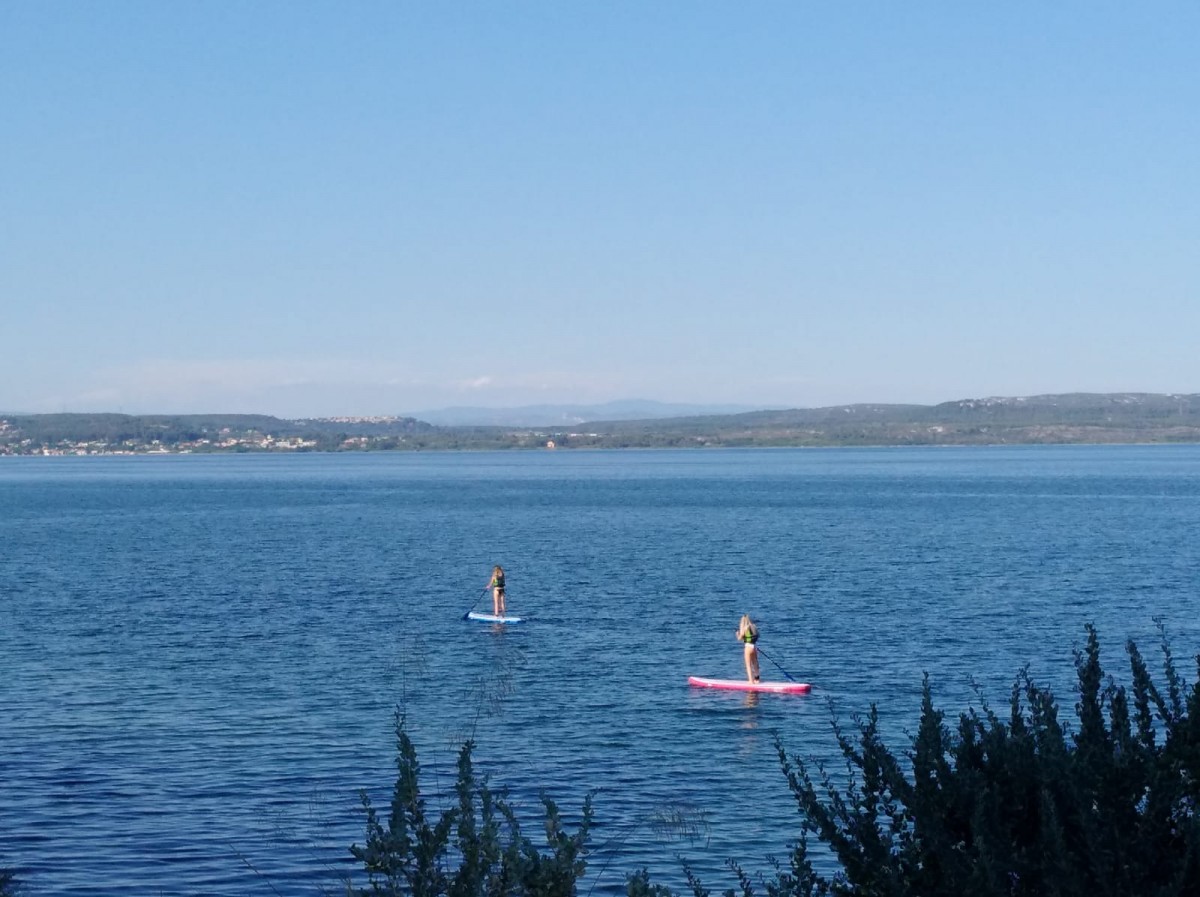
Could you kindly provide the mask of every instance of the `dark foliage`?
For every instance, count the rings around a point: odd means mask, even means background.
[[[1022,671],[1014,684],[1006,716],[986,705],[961,713],[955,727],[934,707],[926,678],[920,720],[909,749],[898,756],[882,741],[876,707],[857,723],[853,736],[833,727],[847,770],[842,779],[777,748],[781,765],[800,812],[800,833],[785,864],[774,862],[771,874],[750,875],[735,861],[728,864],[737,884],[724,897],[1083,897],[1188,897],[1200,892],[1200,681],[1190,686],[1177,671],[1165,635],[1162,642],[1164,684],[1156,684],[1134,642],[1126,643],[1132,680],[1128,690],[1103,674],[1096,631],[1088,626],[1086,647],[1075,654],[1078,682],[1075,726],[1061,722],[1056,698]],[[381,819],[365,792],[366,844],[350,848],[369,878],[365,888],[345,887],[348,895],[403,895],[407,897],[574,897],[585,868],[593,812],[589,795],[573,833],[564,826],[555,803],[544,796],[544,847],[523,835],[513,807],[474,772],[470,739],[460,749],[454,797],[441,813],[430,812],[422,795],[417,754],[397,713],[397,776],[387,820]],[[626,878],[627,897],[673,897],[642,868]],[[830,849],[839,870],[830,876],[816,871],[808,850],[810,835]],[[15,897],[19,886],[11,871],[0,869],[0,897]],[[704,885],[685,868],[693,897],[710,897]]]
[[[1165,693],[1154,684],[1134,643],[1126,645],[1132,672],[1132,692],[1104,677],[1096,632],[1089,626],[1087,647],[1075,656],[1078,678],[1077,731],[1061,723],[1054,695],[1022,673],[1015,684],[1006,718],[986,707],[962,713],[954,729],[934,707],[926,680],[920,725],[904,758],[895,756],[880,739],[876,708],[858,722],[855,738],[836,732],[850,778],[840,788],[820,766],[812,768],[778,747],[783,768],[799,806],[803,829],[831,847],[842,869],[830,879],[813,873],[803,840],[794,850],[790,868],[765,885],[770,897],[829,895],[1064,897],[1162,897],[1200,893],[1200,819],[1196,814],[1200,777],[1200,687],[1188,687],[1176,671],[1164,637]]]
[[[786,863],[754,877],[732,860],[728,865],[737,882],[724,897],[838,897],[856,895],[875,897],[1183,897],[1200,893],[1200,684],[1190,687],[1176,670],[1167,642],[1163,638],[1164,688],[1155,684],[1134,642],[1127,643],[1132,679],[1129,691],[1113,682],[1102,671],[1097,633],[1088,626],[1086,647],[1075,655],[1078,684],[1075,727],[1060,722],[1056,698],[1022,671],[1014,685],[1007,713],[1002,716],[986,705],[963,712],[953,727],[933,705],[929,681],[925,682],[920,722],[908,750],[897,756],[882,740],[876,707],[858,721],[853,735],[834,729],[847,769],[840,779],[777,748],[784,773],[800,810],[801,832]],[[572,897],[582,872],[592,812],[589,799],[577,832],[565,834],[553,803],[545,799],[547,848],[541,852],[522,836],[512,809],[473,774],[469,741],[459,755],[457,806],[431,820],[420,795],[416,754],[398,716],[398,777],[388,825],[381,823],[367,798],[367,846],[351,848],[371,876],[370,887],[354,894],[403,894],[415,897]],[[626,878],[627,897],[671,897],[670,889],[652,882],[644,868]],[[814,870],[808,838],[815,837],[831,850],[839,871],[829,876]],[[694,897],[710,897],[702,882],[685,869]]]
[[[591,798],[585,801],[580,824],[572,834],[565,829],[554,801],[544,798],[545,850],[540,850],[522,832],[512,807],[475,774],[472,761],[473,742],[468,740],[459,751],[455,805],[433,817],[421,795],[416,751],[404,728],[404,716],[396,714],[397,776],[387,823],[382,822],[365,792],[362,798],[367,817],[365,846],[353,846],[350,851],[363,865],[370,879],[367,889],[347,889],[353,895],[399,895],[418,897],[575,897],[577,881],[585,871],[586,846],[592,819]]]

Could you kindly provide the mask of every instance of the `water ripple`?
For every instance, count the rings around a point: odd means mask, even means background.
[[[977,699],[971,680],[1000,704],[1022,664],[1066,697],[1073,684],[1070,648],[1095,621],[1118,679],[1123,639],[1133,636],[1153,656],[1158,614],[1169,622],[1178,657],[1193,653],[1200,637],[1192,590],[1200,572],[1200,450],[1193,447],[1074,449],[569,453],[277,458],[1,459],[0,684],[6,729],[0,760],[0,863],[18,867],[31,893],[107,895],[321,893],[359,876],[347,847],[364,839],[359,790],[385,806],[394,776],[393,711],[405,711],[435,807],[451,792],[457,745],[473,736],[479,770],[507,792],[536,837],[543,792],[571,819],[596,790],[595,851],[583,893],[621,894],[625,873],[646,865],[656,880],[682,886],[681,857],[713,887],[728,887],[727,856],[759,869],[799,834],[796,811],[778,770],[776,739],[800,757],[834,759],[831,725],[878,702],[887,736],[901,739],[914,722],[925,671],[940,704],[953,710]],[[735,622],[747,610],[760,622],[770,675],[788,671],[819,686],[809,697],[750,696],[688,689],[687,673],[741,676]],[[507,630],[461,621],[496,560],[507,565],[511,607],[533,621]]]

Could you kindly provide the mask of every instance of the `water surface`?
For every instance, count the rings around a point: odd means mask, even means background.
[[[473,734],[480,766],[515,799],[535,836],[540,788],[571,815],[597,787],[595,851],[585,891],[620,892],[625,874],[645,864],[656,880],[681,885],[680,856],[722,889],[726,856],[762,870],[767,855],[784,856],[799,827],[774,754],[775,736],[801,757],[833,758],[830,702],[844,720],[877,702],[897,746],[916,718],[922,673],[930,673],[939,705],[956,712],[974,698],[970,680],[999,705],[1023,664],[1073,706],[1071,653],[1091,621],[1099,628],[1109,671],[1125,679],[1122,642],[1133,636],[1153,661],[1160,616],[1181,658],[1200,647],[1195,585],[1200,579],[1200,447],[1137,447],[583,452],[0,459],[0,698],[5,728],[0,758],[0,863],[18,866],[31,894],[317,894],[358,873],[346,847],[363,839],[358,789],[387,804],[394,767],[393,710],[403,708],[432,789],[449,787],[455,747]],[[743,611],[760,623],[765,674],[789,673],[818,687],[808,698],[689,691],[686,675],[741,676],[734,630]],[[498,561],[507,567],[510,610],[534,618],[508,630],[462,621]]]

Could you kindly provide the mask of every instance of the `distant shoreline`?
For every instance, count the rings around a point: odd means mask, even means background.
[[[288,420],[265,415],[154,415],[82,414],[0,415],[0,455],[115,455],[411,451],[631,449],[635,448],[856,447],[1015,445],[1200,444],[1200,395],[1116,393],[1112,394],[1069,394],[1014,398],[969,399],[932,406],[870,404],[634,420],[600,421],[552,426],[440,426],[408,417],[346,417]]]
[[[433,447],[390,449],[365,449],[351,450],[321,449],[294,451],[262,449],[245,451],[221,450],[199,452],[190,450],[144,451],[95,451],[35,450],[16,452],[0,451],[0,463],[9,458],[125,458],[234,457],[251,458],[363,456],[367,455],[474,454],[492,453],[519,454],[657,452],[796,451],[878,450],[931,449],[1083,448],[1179,447],[1200,445],[1198,439],[1193,441],[1174,440],[1081,442],[1021,442],[833,444],[715,444],[686,446],[664,445],[581,446],[551,449],[537,446],[523,447]]]

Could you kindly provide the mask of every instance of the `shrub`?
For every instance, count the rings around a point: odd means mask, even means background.
[[[1087,646],[1075,655],[1078,686],[1075,729],[1061,722],[1056,698],[1022,671],[1014,684],[1005,718],[984,703],[961,714],[953,729],[933,704],[928,676],[924,683],[920,720],[909,749],[898,756],[882,741],[877,707],[858,720],[853,737],[833,726],[847,772],[839,782],[818,764],[808,764],[776,745],[782,769],[800,811],[800,833],[786,865],[774,863],[771,875],[750,875],[733,860],[728,864],[738,884],[724,895],[781,897],[1184,897],[1200,893],[1200,683],[1190,688],[1176,670],[1164,635],[1165,691],[1156,686],[1132,640],[1126,644],[1132,675],[1131,692],[1104,676],[1095,629],[1087,627]],[[590,795],[575,833],[565,832],[554,803],[544,796],[546,847],[540,851],[521,832],[512,808],[475,775],[471,760],[473,741],[465,742],[458,757],[457,804],[432,820],[420,795],[417,756],[397,713],[398,775],[386,828],[365,795],[367,846],[350,848],[369,873],[369,888],[349,893],[441,897],[573,897],[584,870],[592,812]],[[673,897],[669,888],[652,883],[645,868],[626,877],[627,897]],[[826,844],[839,869],[831,876],[816,872],[807,848],[811,836]],[[704,885],[684,867],[694,897],[710,897]]]
[[[402,895],[414,897],[574,897],[577,882],[586,869],[586,847],[592,819],[591,795],[584,802],[581,821],[573,833],[565,830],[555,803],[543,796],[546,850],[539,850],[522,832],[512,807],[475,774],[472,759],[474,743],[468,739],[459,751],[455,789],[457,805],[443,811],[435,821],[428,812],[420,788],[417,754],[404,726],[404,715],[396,713],[397,774],[386,827],[365,792],[361,795],[367,818],[365,846],[352,846],[351,853],[363,864],[369,877],[369,888],[349,891],[352,895]]]
[[[933,705],[926,677],[920,723],[903,761],[881,741],[876,708],[858,722],[855,739],[834,728],[850,778],[839,788],[819,765],[812,768],[777,745],[782,768],[799,806],[802,830],[830,846],[842,869],[829,879],[813,872],[803,838],[793,852],[790,869],[765,884],[771,897],[853,895],[1058,897],[1161,897],[1200,893],[1200,685],[1189,689],[1176,671],[1164,636],[1165,694],[1154,684],[1133,641],[1126,644],[1132,672],[1132,696],[1104,676],[1095,629],[1088,626],[1087,648],[1076,653],[1078,730],[1062,725],[1054,696],[1022,672],[1013,687],[1007,720],[986,707],[962,713],[953,731]]]

